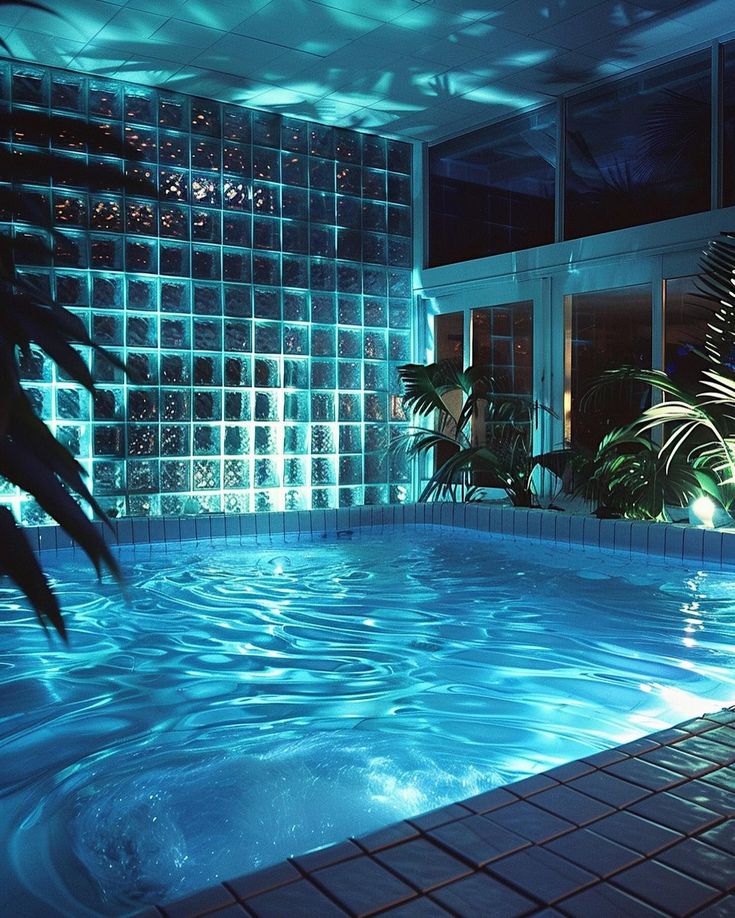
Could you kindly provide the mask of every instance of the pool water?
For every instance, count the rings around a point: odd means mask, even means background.
[[[49,642],[13,589],[0,590],[0,874],[0,913],[23,917],[123,915],[149,903],[170,900],[210,884],[554,766],[735,701],[735,573],[713,573],[467,533],[429,528],[336,536],[292,543],[196,545],[120,550],[127,590],[94,582],[82,556],[64,552],[46,566],[64,602],[71,646]]]

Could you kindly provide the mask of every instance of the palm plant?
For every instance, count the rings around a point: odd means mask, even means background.
[[[525,507],[538,506],[538,497],[534,483],[534,472],[540,464],[554,471],[559,467],[562,453],[534,455],[531,447],[533,422],[539,410],[550,411],[525,395],[495,393],[488,368],[471,366],[463,371],[450,361],[428,365],[410,364],[400,367],[398,371],[404,386],[404,406],[419,421],[434,420],[431,426],[421,423],[414,424],[394,442],[393,448],[405,451],[409,457],[437,455],[437,467],[419,497],[419,501],[442,500],[473,500],[483,487],[503,489],[513,505]]]
[[[42,350],[67,378],[94,393],[94,383],[86,364],[74,346],[80,345],[102,351],[91,340],[81,319],[36,287],[16,270],[17,242],[11,234],[0,234],[0,477],[27,493],[84,549],[99,574],[104,566],[117,576],[117,567],[101,534],[87,514],[90,510],[105,518],[84,481],[86,473],[68,449],[58,441],[35,412],[22,384],[22,361],[30,359],[34,348]],[[140,178],[129,179],[121,162],[137,158],[133,149],[108,137],[101,138],[96,127],[75,119],[35,110],[13,111],[10,127],[14,137],[38,146],[14,152],[7,146],[0,146],[0,173],[5,183],[0,194],[0,208],[26,223],[25,253],[34,248],[40,264],[49,264],[62,238],[51,228],[48,212],[23,193],[19,183],[30,180],[52,181],[93,190],[112,188],[141,191]],[[24,534],[8,507],[0,507],[0,573],[8,576],[25,593],[45,630],[50,624],[63,639],[66,635],[59,605]],[[49,149],[48,137],[72,137],[79,148],[91,142],[106,155],[118,158],[120,165],[86,165]],[[21,0],[16,5],[47,10],[41,3]],[[112,363],[118,363],[111,354],[103,352]]]
[[[702,272],[698,280],[699,300],[709,304],[711,319],[707,326],[703,350],[696,351],[705,363],[698,382],[692,389],[675,382],[667,372],[624,366],[604,373],[585,397],[589,408],[600,388],[615,383],[642,382],[664,395],[664,399],[648,408],[633,423],[609,433],[599,446],[594,478],[629,515],[656,519],[667,519],[666,503],[684,505],[703,490],[728,508],[735,497],[735,291],[732,280],[735,275],[735,234],[723,233],[720,238],[710,242],[702,257]],[[661,432],[661,446],[655,445],[645,436],[655,429]]]

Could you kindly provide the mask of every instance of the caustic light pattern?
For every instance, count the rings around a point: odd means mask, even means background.
[[[90,473],[92,491],[112,516],[333,507],[404,500],[409,478],[406,462],[386,449],[405,419],[400,406],[397,366],[410,359],[411,287],[411,147],[393,140],[230,105],[36,66],[0,62],[1,141],[22,154],[30,138],[12,129],[14,111],[31,109],[84,119],[135,151],[125,168],[137,176],[136,195],[73,185],[79,170],[69,169],[68,185],[32,175],[22,189],[34,222],[21,212],[0,212],[0,231],[14,233],[17,270],[33,285],[82,317],[93,338],[135,368],[134,382],[100,357],[85,353],[99,387],[94,398],[65,380],[41,352],[23,360],[24,381],[37,410]],[[106,159],[67,130],[41,141],[54,155],[94,165]],[[28,524],[46,521],[36,505],[11,489],[1,496]],[[53,255],[39,257],[38,233],[47,236]],[[38,230],[40,213],[50,230]]]

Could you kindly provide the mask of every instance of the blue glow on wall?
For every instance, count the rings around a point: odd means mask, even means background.
[[[99,356],[87,355],[99,386],[95,399],[57,376],[55,366],[40,353],[23,362],[26,385],[39,412],[90,473],[93,493],[112,516],[331,507],[404,500],[409,479],[405,460],[386,453],[392,434],[403,422],[396,367],[410,359],[411,291],[411,147],[396,141],[202,99],[30,65],[0,62],[0,99],[11,125],[13,108],[35,108],[84,118],[131,145],[143,161],[127,165],[150,181],[150,193],[135,196],[35,181],[22,189],[58,233],[50,264],[29,257],[19,270],[85,320],[94,339],[136,367],[136,383]],[[41,511],[12,489],[0,496],[29,523],[44,521]],[[0,213],[0,230],[22,238],[31,231],[22,214]],[[72,137],[51,139],[61,155],[99,160],[93,149],[80,149]],[[0,139],[22,153],[26,139],[9,133]]]

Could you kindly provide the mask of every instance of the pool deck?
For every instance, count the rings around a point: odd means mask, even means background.
[[[366,918],[375,914],[395,918],[506,918],[568,916],[572,918],[653,918],[659,916],[734,918],[735,908],[735,708],[702,717],[364,835],[225,882],[175,902],[138,912],[135,918]]]

